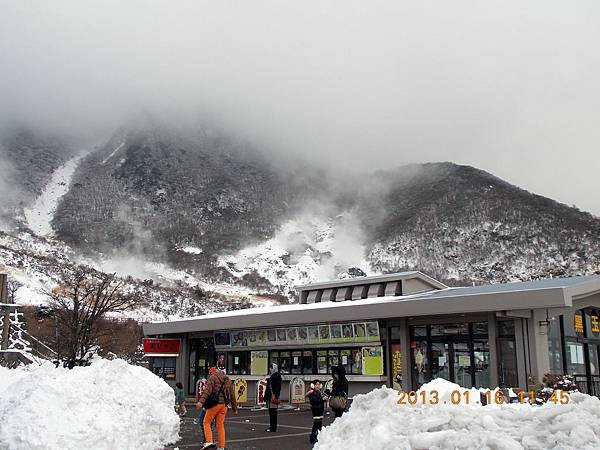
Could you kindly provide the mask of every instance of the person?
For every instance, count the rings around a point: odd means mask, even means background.
[[[323,395],[321,391],[322,387],[320,380],[314,380],[306,395],[309,401],[313,418],[313,422],[311,434],[309,439],[310,443],[314,445],[317,441],[317,435],[320,430],[321,432],[324,413],[325,404]]]
[[[196,386],[196,403],[198,403],[203,392],[205,388],[207,382],[206,378],[202,377],[197,381]],[[203,437],[203,443],[205,440],[203,423],[206,412],[206,408],[200,408],[198,415],[198,419],[194,420],[194,424],[198,423]],[[211,428],[215,426],[215,419],[211,424]]]
[[[176,407],[178,414],[182,417],[186,415],[187,411],[186,407],[185,406],[185,394],[183,388],[183,386],[181,382],[177,382],[176,385]]]
[[[280,373],[279,373],[277,364],[272,363],[269,369],[270,376],[267,380],[267,386],[265,390],[265,400],[269,413],[270,426],[264,431],[269,432],[277,432],[277,410],[280,403],[280,399],[282,379]]]
[[[347,402],[348,394],[348,382],[346,375],[345,368],[341,365],[332,367],[333,385],[331,391],[327,390],[326,393],[327,398],[330,402],[330,405],[334,397],[339,397],[344,406],[343,408],[331,406],[336,418],[341,417],[345,410],[345,406]]]
[[[196,405],[197,409],[202,408],[209,397],[215,393],[218,403],[211,407],[207,408],[204,416],[203,423],[204,434],[206,441],[200,449],[206,449],[214,447],[211,423],[216,419],[218,438],[218,449],[223,450],[225,446],[225,430],[224,426],[225,418],[228,410],[227,405],[231,403],[234,417],[238,414],[236,400],[231,379],[215,367],[212,367],[208,370],[210,375]]]

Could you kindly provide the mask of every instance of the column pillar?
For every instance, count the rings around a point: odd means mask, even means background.
[[[489,355],[490,359],[489,363],[490,383],[490,388],[498,387],[499,382],[499,374],[498,351],[497,344],[498,346],[497,336],[496,317],[494,312],[488,314],[488,333]]]

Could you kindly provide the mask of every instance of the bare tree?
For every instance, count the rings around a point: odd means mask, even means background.
[[[7,282],[8,302],[14,304],[16,301],[16,292],[17,292],[19,288],[23,286],[21,282],[11,279]]]
[[[102,334],[102,325],[107,314],[127,311],[140,305],[142,301],[140,296],[130,293],[123,292],[123,281],[116,277],[116,274],[102,274],[91,269],[82,269],[75,274],[62,286],[46,293],[50,298],[49,306],[56,320],[57,332],[60,336],[61,346],[66,351],[65,360],[71,366],[85,362],[85,358],[93,346],[97,345]]]

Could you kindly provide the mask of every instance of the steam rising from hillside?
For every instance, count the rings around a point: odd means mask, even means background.
[[[592,194],[600,160],[597,156],[600,59],[600,4],[593,0],[583,0],[574,5],[557,0],[489,1],[466,0],[449,4],[407,1],[216,2],[184,0],[177,2],[59,0],[5,1],[0,6],[0,65],[3,69],[0,85],[0,124],[17,123],[63,132],[86,141],[105,138],[140,112],[175,125],[212,125],[278,155],[301,155],[316,164],[348,171],[379,168],[413,162],[448,160],[480,167],[531,190],[600,213],[600,206]]]

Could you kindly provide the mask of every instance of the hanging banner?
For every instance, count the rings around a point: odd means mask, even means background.
[[[290,385],[290,404],[300,404],[305,403],[305,383],[300,377],[296,377],[291,380]]]
[[[383,350],[381,346],[375,346],[373,347],[362,347],[362,356],[363,375],[383,375]]]
[[[236,397],[236,401],[238,404],[247,402],[247,382],[245,379],[241,378],[237,378],[235,381],[234,388],[234,392]]]
[[[267,385],[267,381],[268,380],[264,379],[263,380],[259,380],[256,385],[256,402],[258,406],[264,406],[265,404],[265,400],[264,395]]]
[[[394,389],[399,390],[401,389],[402,379],[402,371],[401,348],[400,344],[391,344],[392,369],[392,384]]]
[[[251,375],[268,375],[268,351],[251,351]]]
[[[590,324],[592,333],[597,337],[600,333],[600,318],[597,310],[593,310],[590,314]]]

